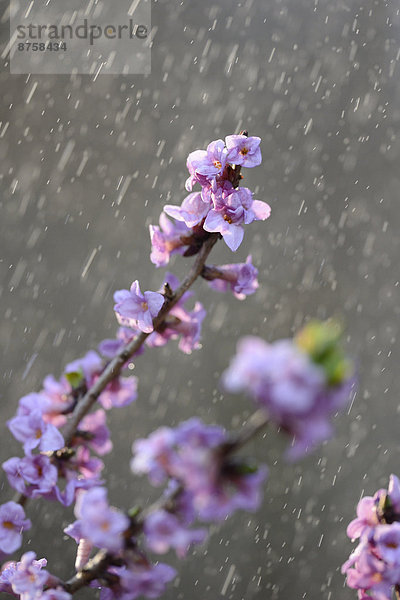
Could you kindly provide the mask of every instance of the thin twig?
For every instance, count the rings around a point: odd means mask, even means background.
[[[238,450],[255,438],[261,431],[265,429],[269,422],[267,414],[265,410],[259,409],[251,415],[241,430],[235,434],[231,434],[230,438],[223,448],[224,453],[229,454]]]
[[[112,380],[118,377],[125,364],[141,347],[150,334],[143,332],[125,346],[108,364],[101,375],[85,395],[78,403],[64,431],[64,437],[66,445],[69,445],[82,418],[87,414],[101,393]],[[172,297],[166,298],[164,304],[156,318],[152,321],[154,329],[158,329],[170,311],[176,304],[199,276],[202,270],[206,260],[211,250],[219,238],[219,234],[211,234],[209,238],[205,241],[189,273],[180,286],[174,293]]]
[[[150,334],[142,332],[123,347],[113,359],[109,362],[100,376],[93,385],[78,402],[65,428],[63,433],[66,446],[70,444],[78,428],[81,421],[90,410],[101,393],[112,380],[119,376],[125,364],[142,346],[147,338]],[[167,315],[201,274],[206,261],[213,247],[221,236],[218,233],[209,234],[209,236],[204,242],[188,274],[175,292],[166,294],[164,304],[156,318],[152,321],[155,330],[161,327]],[[17,494],[13,500],[23,506],[27,501],[27,497],[23,494]]]
[[[112,563],[112,555],[104,550],[100,550],[76,575],[67,582],[60,585],[69,593],[72,594],[76,592],[80,589],[86,586],[91,582],[100,577]]]

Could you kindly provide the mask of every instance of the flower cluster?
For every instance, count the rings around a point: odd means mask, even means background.
[[[63,530],[80,544],[81,540],[87,540],[91,547],[96,546],[100,548],[105,548],[111,552],[116,553],[123,549],[123,534],[129,525],[129,519],[121,512],[109,506],[107,499],[107,492],[105,488],[101,487],[95,487],[89,490],[81,492],[75,505],[75,514],[79,519]]]
[[[225,449],[228,439],[225,431],[222,427],[205,425],[200,419],[193,418],[181,424],[175,429],[164,427],[153,432],[148,438],[136,441],[133,446],[134,455],[131,466],[134,473],[147,474],[153,485],[158,485],[168,480],[174,485],[179,485],[185,493],[180,506],[179,515],[181,524],[187,522],[188,514],[203,521],[221,521],[238,509],[253,511],[258,508],[261,498],[260,487],[267,474],[265,467],[256,468],[242,460],[234,460],[226,454]],[[176,541],[169,544],[176,547]]]
[[[21,558],[20,562],[10,562],[5,564],[0,574],[0,591],[19,596],[21,600],[68,600],[73,597],[61,588],[57,586],[57,580],[51,576],[49,572],[43,568],[47,565],[47,560],[43,558],[37,561],[35,552],[27,552]],[[44,590],[48,584],[52,584],[52,589]]]
[[[24,457],[11,457],[2,465],[11,486],[18,492],[29,498],[43,497],[69,505],[75,501],[78,490],[87,489],[100,483],[99,477],[104,464],[99,457],[111,451],[112,447],[104,409],[126,405],[136,399],[137,381],[135,377],[118,377],[109,383],[97,399],[102,407],[83,418],[68,448],[64,448],[64,440],[59,428],[65,424],[69,413],[74,409],[78,397],[93,385],[104,369],[104,362],[98,353],[90,351],[83,358],[70,363],[59,381],[52,376],[46,376],[40,393],[32,393],[20,399],[16,416],[10,419],[7,424],[14,437],[23,444]],[[23,508],[12,501],[0,506],[0,518],[3,524],[0,528],[0,550],[10,553],[20,547],[22,539],[21,533],[31,525],[25,517]]]
[[[215,290],[220,292],[224,292],[231,290],[237,299],[244,300],[249,295],[254,294],[258,287],[258,271],[252,263],[252,258],[249,254],[245,263],[229,264],[216,267],[205,267],[203,271],[202,276],[210,282],[210,287]]]
[[[221,139],[211,142],[205,150],[197,150],[188,155],[187,166],[190,175],[186,183],[186,188],[190,193],[184,200],[180,206],[166,205],[158,226],[150,226],[150,232],[152,247],[151,260],[157,266],[166,266],[172,253],[191,255],[198,251],[197,243],[210,233],[219,233],[232,251],[236,251],[242,242],[244,234],[243,226],[257,220],[266,220],[270,214],[270,207],[264,202],[253,199],[252,192],[247,188],[239,188],[242,167],[255,167],[261,163],[260,137],[249,137],[245,131],[243,134],[226,136],[225,142]],[[195,192],[191,191],[197,183],[202,190]],[[165,214],[173,218],[175,223],[168,220]]]
[[[270,344],[257,337],[246,337],[239,342],[237,352],[230,365],[223,375],[223,388],[230,392],[247,391],[259,405],[266,409],[269,419],[293,437],[293,442],[287,454],[291,458],[297,458],[331,435],[331,427],[329,419],[347,401],[352,383],[352,367],[345,357],[340,347],[340,328],[332,323],[310,322],[293,340],[280,340]]]
[[[190,176],[186,183],[187,190],[191,192],[184,200],[181,206],[166,205],[159,221],[159,226],[149,226],[152,245],[151,260],[158,267],[167,265],[172,254],[177,253],[190,256],[198,253],[206,239],[211,235],[220,233],[231,250],[237,250],[243,238],[243,226],[255,220],[265,220],[270,215],[270,207],[264,202],[253,200],[251,191],[247,188],[239,188],[242,167],[253,167],[261,164],[260,138],[244,134],[227,136],[225,141],[219,140],[212,142],[206,150],[197,150],[188,155],[187,164]],[[103,340],[98,349],[106,358],[114,358],[121,348],[142,333],[146,334],[145,344],[151,347],[164,345],[171,339],[179,339],[179,348],[186,354],[199,347],[202,321],[207,313],[198,301],[190,312],[183,304],[192,296],[187,292],[168,312],[168,316],[154,329],[155,320],[168,302],[167,289],[172,296],[179,285],[178,278],[166,273],[163,291],[157,292],[147,291],[142,294],[138,280],[134,281],[129,290],[125,289],[115,292],[114,297],[115,302],[114,309],[120,328],[115,339]],[[256,291],[258,270],[253,266],[250,255],[244,263],[223,265],[219,267],[204,267],[201,275],[210,282],[211,287],[218,291],[232,291],[237,298],[242,299]],[[192,192],[195,184],[199,184],[202,191]],[[171,222],[166,215],[172,217],[175,222]]]
[[[221,521],[238,509],[256,511],[261,499],[261,485],[267,474],[266,467],[257,468],[243,460],[233,459],[227,450],[229,439],[224,428],[206,425],[198,419],[194,418],[173,429],[165,427],[156,431],[148,438],[135,441],[132,469],[135,473],[147,474],[151,482],[156,484],[167,483],[162,500],[155,508],[142,516],[134,511],[129,517],[108,504],[106,488],[99,486],[80,491],[75,507],[76,521],[66,528],[65,532],[79,544],[76,567],[83,568],[94,547],[105,549],[113,558],[107,571],[113,583],[106,588],[100,581],[101,598],[133,600],[140,595],[156,597],[164,591],[165,586],[175,575],[175,571],[166,564],[152,564],[144,550],[161,555],[174,548],[178,557],[183,558],[192,545],[202,543],[207,535],[206,529],[194,526],[195,521]],[[138,533],[143,533],[145,550],[140,549]]]
[[[99,346],[99,351],[108,358],[114,357],[124,345],[136,337],[142,331],[149,334],[144,343],[149,347],[155,347],[164,346],[170,339],[179,339],[179,349],[184,353],[189,354],[200,345],[201,325],[207,313],[200,302],[196,302],[193,310],[189,310],[184,306],[188,300],[193,297],[193,292],[185,292],[180,299],[169,311],[161,326],[154,331],[149,310],[147,311],[150,324],[145,332],[144,325],[139,325],[138,320],[130,318],[130,306],[132,302],[132,289],[138,289],[138,284],[134,281],[130,292],[123,290],[115,293],[115,300],[120,299],[124,296],[125,300],[116,304],[115,309],[118,321],[122,325],[117,333],[116,339],[104,340]],[[166,273],[164,280],[164,287],[168,286],[170,290],[177,289],[179,285],[179,279],[171,273]],[[162,298],[161,307],[164,300],[162,293],[144,292]]]
[[[76,565],[77,569],[84,567],[94,547],[105,549],[113,556],[113,561],[107,572],[111,577],[112,585],[105,587],[100,581],[96,584],[101,590],[101,599],[116,599],[133,600],[139,596],[145,596],[151,598],[157,597],[163,593],[168,582],[175,577],[176,573],[170,566],[163,564],[152,564],[145,554],[137,549],[137,542],[134,536],[134,521],[120,511],[109,506],[106,489],[102,487],[95,487],[90,490],[81,492],[75,507],[75,514],[79,519],[63,530],[79,544]],[[113,566],[118,559],[119,567]],[[151,542],[148,547],[152,548]]]
[[[347,534],[352,540],[359,539],[359,544],[346,563],[342,566],[342,572],[347,575],[347,585],[351,588],[358,590],[358,596],[360,600],[366,600],[372,598],[376,600],[392,600],[394,589],[400,589],[400,481],[395,475],[391,475],[388,490],[382,489],[378,490],[373,497],[365,497],[360,500],[357,507],[357,518],[350,523],[347,529]]]

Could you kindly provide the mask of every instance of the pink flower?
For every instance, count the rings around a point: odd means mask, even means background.
[[[58,450],[64,446],[64,440],[61,434],[55,426],[44,421],[40,410],[34,410],[29,415],[17,416],[8,421],[7,425],[13,435],[18,441],[22,442],[26,453],[30,453],[34,448],[38,447],[42,452]]]
[[[105,488],[99,487],[94,487],[86,492],[82,492],[78,499],[75,510],[79,520],[72,527],[65,530],[67,534],[72,535],[71,530],[75,531],[76,527],[79,527],[80,536],[88,540],[94,545],[101,548],[105,548],[111,552],[117,552],[122,549],[124,541],[123,534],[129,525],[129,518],[116,509],[109,506],[107,499],[107,492]]]
[[[138,279],[132,283],[130,290],[120,290],[114,293],[115,304],[114,309],[121,325],[136,326],[142,331],[148,333],[153,332],[153,319],[159,314],[164,302],[164,298],[160,293],[148,291],[141,294]]]
[[[164,554],[171,548],[175,549],[178,557],[182,558],[186,555],[190,545],[195,544],[202,543],[207,535],[206,529],[190,529],[181,522],[177,516],[165,510],[159,510],[152,513],[146,518],[144,526],[144,531],[148,548],[157,554]]]
[[[150,234],[152,249],[150,258],[152,263],[158,267],[167,265],[171,255],[176,253],[183,254],[185,250],[185,245],[181,237],[188,236],[191,232],[183,222],[173,223],[169,220],[165,214],[161,213],[159,220],[159,226],[154,226],[150,225]]]
[[[10,501],[0,506],[0,551],[7,553],[11,553],[18,549],[21,545],[22,538],[22,534],[24,530],[30,529],[31,525],[31,521],[25,518],[25,513],[23,507],[12,501]]]
[[[167,205],[164,206],[164,212],[168,215],[179,221],[183,221],[188,227],[192,227],[200,223],[206,216],[210,208],[210,204],[203,201],[202,196],[200,192],[198,192],[189,194],[184,200],[181,206]]]
[[[226,137],[226,145],[228,152],[228,156],[227,158],[228,162],[246,167],[254,167],[259,165],[262,161],[260,146],[261,139],[258,137],[250,137],[243,135],[231,135]]]

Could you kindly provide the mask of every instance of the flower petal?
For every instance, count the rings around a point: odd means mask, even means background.
[[[266,203],[262,201],[256,200],[254,200],[252,204],[251,209],[254,213],[256,217],[257,220],[265,220],[269,217],[271,213],[271,209],[269,205]]]
[[[164,298],[162,294],[156,292],[148,291],[143,294],[148,305],[150,313],[153,318],[158,315],[164,303]]]
[[[232,225],[222,232],[223,237],[225,242],[232,251],[236,251],[240,245],[243,239],[244,235],[244,231],[242,227],[236,225]]]
[[[218,212],[212,209],[208,214],[205,221],[203,227],[206,231],[213,232],[221,232],[224,227],[225,222],[221,212]]]

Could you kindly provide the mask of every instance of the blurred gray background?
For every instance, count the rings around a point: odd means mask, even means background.
[[[108,414],[114,437],[114,453],[105,460],[111,500],[124,508],[158,493],[129,473],[130,442],[164,423],[172,425],[194,414],[229,427],[237,427],[253,408],[246,399],[221,395],[217,382],[241,335],[253,333],[270,340],[291,335],[309,317],[342,316],[347,326],[349,351],[358,357],[360,386],[352,408],[335,419],[337,435],[308,458],[289,466],[280,458],[286,441],[271,433],[247,450],[271,467],[262,509],[255,515],[240,513],[213,531],[210,541],[179,565],[180,577],[165,595],[166,600],[223,598],[238,599],[352,599],[357,594],[346,588],[339,568],[353,547],[344,534],[359,497],[385,485],[391,471],[399,474],[399,347],[397,342],[399,311],[399,209],[400,31],[399,2],[392,0],[300,0],[186,1],[162,0],[152,4],[152,19],[155,30],[151,76],[123,77],[9,76],[6,65],[1,72],[0,163],[1,180],[0,249],[2,460],[21,451],[5,427],[21,396],[39,388],[46,373],[60,374],[64,363],[83,354],[116,330],[111,293],[139,278],[143,289],[158,289],[165,273],[150,265],[148,225],[157,221],[164,202],[179,204],[185,196],[186,156],[190,151],[242,128],[262,137],[263,165],[246,172],[246,184],[273,207],[270,220],[247,227],[245,241],[234,257],[221,242],[212,255],[213,262],[242,261],[250,251],[260,272],[258,293],[244,302],[209,291],[205,282],[196,283],[196,294],[210,312],[203,329],[203,349],[185,357],[172,343],[166,349],[149,351],[138,359],[135,371],[140,380],[140,397],[134,405]],[[35,523],[29,548],[49,557],[49,569],[65,577],[72,573],[75,543],[60,536],[61,527],[72,520],[71,510],[33,501],[27,511]],[[190,268],[190,259],[176,258],[170,269],[180,276]],[[2,474],[1,502],[13,496]],[[3,43],[7,42],[6,2],[2,2]],[[90,598],[94,592],[83,591],[80,598]]]

